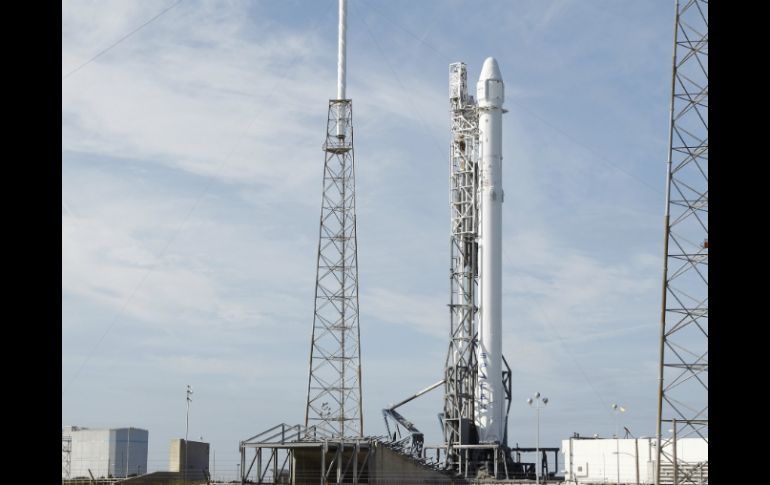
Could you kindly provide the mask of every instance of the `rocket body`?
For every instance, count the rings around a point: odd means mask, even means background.
[[[477,86],[477,95],[479,120],[480,166],[479,202],[480,206],[479,239],[479,317],[477,356],[478,366],[478,383],[476,389],[475,421],[479,434],[479,441],[483,443],[503,442],[505,434],[504,407],[505,396],[502,378],[502,347],[501,343],[502,325],[501,305],[502,295],[502,206],[503,200],[502,177],[502,107],[504,100],[504,85],[496,60],[490,57],[485,60]]]

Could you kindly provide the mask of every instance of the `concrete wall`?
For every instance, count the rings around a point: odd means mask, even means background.
[[[322,453],[320,448],[295,448],[294,453],[294,485],[317,485],[322,475]],[[342,464],[347,467],[347,471],[344,475],[343,482],[352,484],[353,474],[352,460],[354,451],[349,449],[342,453]],[[359,451],[357,462],[359,469],[359,483],[366,483],[367,472],[368,466],[363,468],[366,458],[366,451]],[[326,456],[325,467],[329,467],[336,455],[335,445],[331,444]],[[263,468],[270,457],[270,450],[264,450],[263,455]],[[336,481],[337,466],[333,466],[330,476]],[[283,461],[283,455],[279,453],[279,468]],[[277,483],[285,483],[284,479],[278,478]],[[271,469],[266,476],[273,476]]]
[[[187,471],[196,471],[209,470],[209,443],[191,441],[187,441],[187,447],[184,439],[172,439],[170,444],[169,453],[169,471],[176,472],[183,471],[185,464],[185,451],[187,454]]]
[[[621,483],[636,483],[636,475],[638,466],[640,484],[654,484],[654,461],[657,457],[655,447],[656,440],[652,438],[634,439],[571,439],[562,441],[562,450],[565,466],[565,480],[575,479],[579,483],[616,483],[619,477]],[[678,439],[677,448],[678,459],[694,463],[708,460],[708,445],[701,439]]]
[[[391,485],[399,483],[407,483],[411,485],[449,485],[455,483],[460,483],[460,479],[453,481],[450,477],[420,464],[409,457],[394,451],[385,446],[374,443],[373,455],[369,459],[369,483],[373,485]]]

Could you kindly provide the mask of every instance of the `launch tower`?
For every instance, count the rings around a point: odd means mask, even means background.
[[[497,63],[492,57],[485,60],[477,87],[478,100],[468,94],[466,65],[460,62],[449,65],[449,91],[451,116],[450,169],[450,340],[444,375],[444,408],[442,417],[447,467],[467,476],[470,468],[476,468],[481,462],[507,464],[507,419],[511,396],[511,371],[502,355],[501,276],[502,143],[503,83]]]

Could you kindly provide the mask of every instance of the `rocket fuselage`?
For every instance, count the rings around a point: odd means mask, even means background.
[[[479,303],[478,354],[478,384],[476,390],[475,420],[481,443],[503,442],[505,433],[504,426],[504,404],[505,398],[502,375],[502,347],[501,343],[502,325],[502,206],[503,200],[502,177],[502,107],[504,100],[504,85],[496,60],[490,57],[485,60],[477,86],[477,96],[479,120],[480,166],[479,200],[480,206],[479,239]]]

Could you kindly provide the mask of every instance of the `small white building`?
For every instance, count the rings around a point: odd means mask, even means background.
[[[645,485],[654,483],[655,460],[657,459],[655,438],[607,439],[575,437],[562,441],[562,451],[564,455],[565,481],[580,484],[603,484],[607,483],[636,484]],[[683,438],[677,440],[677,459],[694,465],[708,460],[708,444],[700,438]],[[707,468],[703,471],[707,474]]]
[[[148,430],[136,428],[93,429],[71,426],[63,428],[62,438],[69,441],[69,456],[62,455],[63,465],[62,478],[89,477],[89,469],[95,478],[106,477],[124,477],[130,475],[147,474]],[[65,469],[69,471],[69,477],[65,477]]]

